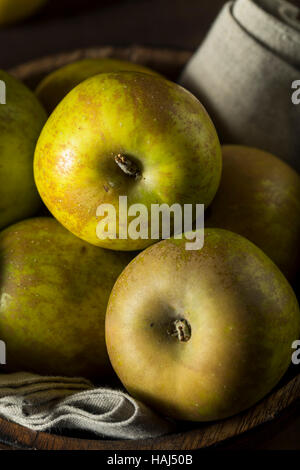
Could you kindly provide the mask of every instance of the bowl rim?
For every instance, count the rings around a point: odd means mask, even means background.
[[[125,60],[150,66],[156,63],[165,68],[171,67],[181,69],[192,55],[194,51],[187,49],[183,49],[171,47],[149,47],[134,44],[130,46],[112,46],[108,45],[104,46],[84,48],[48,55],[41,58],[31,60],[19,65],[10,68],[8,72],[20,80],[25,82],[33,76],[38,75],[45,75],[63,66],[82,59],[91,58],[115,58]]]
[[[64,436],[50,433],[35,431],[0,417],[0,443],[16,449],[39,450],[163,450],[193,450],[210,447],[242,434],[264,424],[268,423],[281,416],[283,412],[300,404],[300,373],[284,386],[272,393],[253,406],[243,412],[226,419],[209,423],[199,423],[199,428],[166,435],[158,438],[130,440],[88,439]]]

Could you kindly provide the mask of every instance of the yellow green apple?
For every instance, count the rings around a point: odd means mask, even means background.
[[[218,227],[233,231],[244,236],[261,248],[278,266],[289,279],[293,278],[300,267],[300,177],[298,173],[278,158],[271,154],[255,148],[235,145],[227,145],[222,147],[223,159],[223,169],[221,181],[217,194],[205,217],[205,226],[210,227]]]
[[[33,175],[33,159],[36,142],[46,119],[46,113],[35,96],[26,86],[4,71],[0,71],[0,81],[3,98],[0,108],[0,129],[1,133],[0,150],[0,230],[10,224],[35,214],[41,205],[41,201],[36,188]]]
[[[203,106],[191,93],[174,83],[153,75],[135,72],[100,74],[81,83],[70,92],[57,107],[48,120],[37,143],[34,162],[35,179],[40,195],[50,211],[68,230],[91,244],[117,250],[137,250],[155,242],[151,237],[133,239],[119,236],[119,196],[126,196],[128,207],[134,204],[143,204],[149,215],[146,225],[150,226],[151,204],[192,204],[209,205],[217,191],[221,174],[221,149],[214,126]],[[105,225],[99,230],[99,224],[103,219],[97,209],[105,204],[110,204],[116,212],[116,236],[107,237]]]
[[[136,63],[112,58],[90,59],[82,59],[66,65],[54,71],[45,77],[39,84],[36,90],[36,94],[49,114],[50,114],[63,98],[76,86],[84,80],[100,73],[127,71],[135,71],[159,75],[157,73],[146,67]]]
[[[114,376],[107,354],[104,335],[104,318],[110,292],[117,277],[132,257],[127,253],[119,253],[95,247],[78,239],[60,225],[55,219],[48,217],[39,217],[20,222],[2,231],[0,235],[0,257],[1,269],[0,292],[0,338],[5,342],[7,351],[6,366],[2,367],[7,372],[24,370],[47,375],[82,376],[93,379],[102,383]]]
[[[17,22],[30,16],[33,14],[46,3],[46,0],[0,0],[0,26],[9,24]]]
[[[300,336],[300,312],[296,297],[287,280],[273,262],[256,246],[240,235],[220,229],[206,229],[204,246],[201,250],[185,251],[185,239],[168,239],[151,246],[138,255],[125,269],[118,279],[111,293],[106,314],[106,342],[111,363],[123,384],[133,396],[151,406],[163,414],[179,420],[206,421],[226,418],[249,407],[261,399],[275,386],[286,371],[291,361],[293,341]]]

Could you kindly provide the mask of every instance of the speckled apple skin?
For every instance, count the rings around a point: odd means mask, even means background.
[[[210,227],[218,227],[232,231],[244,236],[261,248],[278,266],[291,281],[300,269],[300,177],[298,173],[278,158],[271,154],[255,148],[235,145],[227,145],[222,147],[223,161],[223,168],[221,181],[218,191],[214,200],[205,216],[205,226]]]
[[[42,103],[49,114],[50,114],[64,97],[76,86],[83,81],[100,73],[105,73],[125,71],[134,71],[159,75],[158,73],[142,65],[136,63],[110,58],[103,58],[101,59],[83,59],[64,66],[54,71],[45,77],[39,84],[36,90],[36,95]]]
[[[291,343],[300,336],[300,311],[294,292],[281,272],[269,258],[256,246],[241,236],[221,229],[206,229],[204,247],[197,251],[185,251],[185,240],[165,240],[146,249],[127,266],[118,279],[110,296],[106,317],[106,342],[111,362],[121,381],[131,394],[164,414],[176,419],[198,421],[209,421],[229,417],[251,406],[267,394],[278,382],[289,366],[293,350]],[[172,321],[185,318],[191,326],[191,338],[186,342],[179,342],[177,337],[170,335]]]
[[[35,214],[41,206],[41,200],[35,185],[33,173],[33,160],[36,143],[46,119],[46,113],[35,96],[26,86],[4,71],[0,71],[0,80],[4,82],[6,90],[6,104],[0,104],[0,224],[0,230],[8,225]]]
[[[89,243],[116,250],[134,250],[141,249],[158,240],[144,239],[118,239],[104,239],[99,238],[96,233],[97,222],[96,211],[99,204],[108,203],[113,205],[118,215],[120,195],[128,197],[128,205],[139,203],[145,204],[150,214],[151,204],[165,203],[171,206],[173,203],[210,204],[217,190],[221,175],[221,149],[215,129],[205,109],[193,95],[181,87],[160,77],[134,72],[123,72],[97,75],[81,83],[70,92],[57,107],[48,120],[40,136],[35,153],[34,166],[35,179],[40,195],[50,211],[68,230]],[[142,177],[135,179],[125,174],[115,162],[114,157],[119,154],[129,156],[140,168]]]
[[[1,269],[0,292],[0,339],[6,343],[7,364],[1,368],[6,372],[23,370],[48,375],[79,376],[91,378],[101,383],[114,375],[107,354],[104,336],[104,318],[110,292],[117,277],[132,258],[128,253],[118,253],[95,247],[78,239],[65,229],[53,218],[44,217],[31,219],[16,224],[4,230],[0,235],[0,262]]]

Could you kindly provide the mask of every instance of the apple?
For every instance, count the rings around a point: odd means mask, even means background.
[[[9,24],[17,22],[33,14],[46,3],[46,0],[0,0],[0,26]]]
[[[92,244],[116,250],[139,250],[155,242],[150,236],[146,239],[120,238],[118,218],[115,237],[107,238],[106,229],[98,230],[101,217],[98,213],[98,207],[109,203],[119,216],[119,196],[127,197],[127,205],[142,204],[151,213],[152,204],[202,204],[208,206],[216,193],[221,175],[221,153],[219,141],[214,126],[202,105],[192,94],[174,83],[153,75],[135,72],[120,72],[97,75],[81,83],[70,92],[57,107],[46,123],[37,144],[34,161],[35,180],[41,197],[52,214],[73,234]]]
[[[1,367],[5,373],[24,370],[46,375],[83,376],[102,383],[114,376],[107,354],[104,335],[104,318],[110,292],[117,277],[132,258],[128,253],[119,253],[95,247],[78,239],[60,225],[55,219],[48,217],[40,217],[20,222],[2,231],[0,237],[1,276],[0,285],[0,339],[6,343],[7,365]]]
[[[300,311],[295,295],[287,280],[273,262],[256,246],[240,235],[220,229],[205,229],[205,244],[201,250],[185,251],[185,240],[168,239],[151,246],[137,256],[125,269],[119,277],[111,293],[106,314],[106,342],[111,363],[123,384],[131,395],[151,406],[163,414],[179,420],[206,421],[226,418],[248,408],[262,398],[276,385],[287,369],[291,361],[293,341],[300,336]]]
[[[35,185],[33,174],[33,159],[35,146],[42,128],[46,120],[46,113],[35,96],[26,86],[4,71],[0,71],[2,103],[0,107],[0,127],[1,131],[0,162],[0,229],[5,227],[17,221],[34,215],[41,206],[41,201]]]
[[[217,227],[229,230],[243,235],[263,250],[278,266],[289,279],[293,279],[300,266],[300,177],[298,173],[278,158],[271,154],[255,148],[235,145],[227,145],[222,147],[223,159],[223,169],[221,181],[216,197],[206,214],[205,223],[206,227]]]
[[[111,58],[103,58],[101,59],[82,59],[66,65],[52,72],[43,79],[39,84],[36,90],[36,94],[48,112],[50,114],[64,97],[76,86],[83,81],[97,74],[107,72],[134,71],[148,73],[158,75],[157,73],[146,67],[139,64],[122,60]]]

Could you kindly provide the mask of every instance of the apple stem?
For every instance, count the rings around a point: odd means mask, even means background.
[[[137,178],[141,176],[141,174],[140,170],[136,164],[126,156],[121,154],[119,154],[114,157],[115,161],[117,164],[125,174],[131,177]]]
[[[189,323],[184,319],[176,319],[172,324],[173,329],[171,333],[171,336],[176,336],[179,341],[182,342],[188,342],[191,337],[191,328]]]

